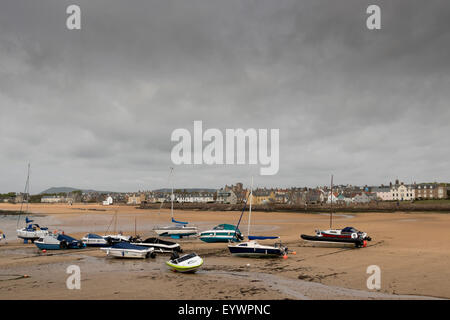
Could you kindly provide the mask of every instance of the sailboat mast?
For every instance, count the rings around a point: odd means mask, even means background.
[[[20,212],[21,214],[23,211],[23,207],[25,199],[25,194],[29,193],[30,175],[30,163],[28,163],[27,178],[25,186],[23,196],[22,194],[22,199],[21,203]],[[28,203],[29,199],[27,197],[27,204],[26,213],[28,210]],[[20,213],[17,222],[17,226],[19,225],[20,217]]]
[[[250,234],[250,227],[251,217],[252,201],[253,195],[252,197],[253,189],[253,175],[252,177],[251,183],[250,198],[249,212],[248,227],[248,237]]]
[[[332,208],[333,206],[333,175],[331,175],[331,197],[330,214],[330,229],[332,229],[332,218],[333,212]]]
[[[174,190],[173,173],[173,167],[171,167],[171,173],[170,171],[172,179],[171,196],[171,216],[173,220],[173,208],[174,194]]]

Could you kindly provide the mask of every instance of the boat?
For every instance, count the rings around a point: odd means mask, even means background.
[[[309,242],[311,242],[319,246],[333,246],[356,247],[358,248],[367,246],[367,241],[371,241],[371,238],[364,232],[359,231],[352,227],[346,227],[342,229],[316,230],[316,234],[313,236],[302,234],[301,238]]]
[[[121,258],[140,258],[144,259],[150,257],[155,259],[156,254],[154,253],[154,249],[151,247],[138,246],[127,242],[119,242],[109,247],[105,247],[99,248],[103,251],[106,252],[107,256],[111,256]]]
[[[164,236],[173,238],[178,239],[189,236],[197,235],[198,231],[197,227],[193,226],[188,226],[188,222],[184,222],[175,220],[173,210],[174,192],[173,194],[174,188],[172,183],[171,198],[171,222],[175,224],[167,226],[157,226],[153,228],[153,231],[157,233],[160,236]],[[171,168],[170,175],[171,177],[173,173],[173,168]]]
[[[45,250],[74,249],[81,249],[87,247],[83,242],[72,237],[64,234],[48,234],[33,242],[40,250]]]
[[[346,227],[342,229],[332,229],[333,219],[333,175],[331,175],[330,194],[331,192],[330,207],[330,229],[326,230],[316,230],[315,235],[311,235],[301,234],[301,238],[306,241],[313,244],[314,246],[329,247],[354,247],[359,248],[367,246],[367,242],[373,240],[367,234],[367,233],[359,231],[352,227]]]
[[[131,244],[140,246],[149,247],[153,248],[155,252],[162,253],[182,252],[182,250],[179,244],[174,242],[163,240],[155,237],[151,237],[144,240],[143,240],[139,237],[135,237],[130,240]]]
[[[186,254],[180,257],[175,252],[170,260],[166,261],[166,265],[174,271],[184,273],[193,273],[197,271],[203,264],[203,259],[195,253]]]
[[[32,224],[33,220],[29,220],[27,216],[26,219],[27,226],[21,229],[17,229],[17,237],[24,240],[25,242],[30,241],[33,243],[36,240],[45,236],[49,235],[49,231],[47,227],[41,227],[37,224]]]
[[[84,237],[80,240],[84,243],[89,247],[98,247],[111,246],[112,242],[111,243],[111,238],[109,238],[95,234],[91,233],[84,235]]]
[[[48,235],[49,231],[47,227],[42,227],[37,224],[32,224],[33,220],[29,219],[25,216],[25,227],[20,229],[16,229],[17,237],[24,240],[24,244],[31,240],[32,243],[40,238]],[[29,196],[30,192],[30,164],[28,164],[28,169],[27,178],[23,195],[21,204],[20,211],[17,222],[17,226],[19,226],[20,216],[24,212],[28,212]],[[26,208],[23,212],[23,207],[25,203],[25,198],[27,197],[26,204]]]
[[[235,256],[248,257],[281,257],[286,255],[289,249],[280,243],[276,243],[272,246],[273,245],[263,245],[254,240],[266,240],[268,238],[272,239],[274,237],[250,237],[254,239],[247,242],[240,243],[236,245],[229,245],[228,247],[231,254]]]
[[[1,241],[6,239],[6,235],[4,234],[2,230],[0,230],[0,243]]]
[[[237,227],[233,225],[229,224],[221,224],[210,230],[204,231],[200,233],[199,239],[203,241],[208,243],[221,242],[238,242],[244,239],[243,235]]]
[[[189,236],[197,235],[198,231],[197,227],[186,226],[185,224],[182,224],[172,219],[172,222],[176,223],[174,224],[176,225],[164,226],[158,226],[153,229],[159,236],[172,237],[170,238],[178,239]]]
[[[232,244],[228,245],[228,249],[233,256],[246,257],[287,257],[288,249],[280,242],[273,245],[266,245],[258,243],[256,240],[261,240],[278,239],[278,236],[250,236],[250,227],[251,215],[253,192],[253,176],[252,178],[251,189],[248,197],[250,202],[249,207],[248,232],[248,240],[249,241],[237,244]],[[248,198],[243,208],[236,230],[239,225],[243,214],[245,210]]]

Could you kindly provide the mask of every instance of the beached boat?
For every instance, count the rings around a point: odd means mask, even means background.
[[[231,254],[235,256],[246,257],[278,257],[286,255],[289,249],[280,243],[276,243],[272,246],[273,245],[267,245],[261,244],[256,241],[257,239],[264,240],[268,238],[272,239],[275,237],[251,237],[252,240],[234,245],[229,245],[228,247]]]
[[[6,239],[6,235],[4,234],[2,230],[0,230],[0,243],[1,241]]]
[[[34,221],[33,220],[29,220],[27,217],[26,220],[27,226],[21,229],[17,229],[17,237],[22,239],[26,241],[30,241],[33,242],[38,239],[48,235],[49,234],[49,230],[45,227],[41,227],[37,224],[33,224],[29,223]]]
[[[155,237],[151,237],[144,240],[143,240],[138,237],[134,238],[133,237],[130,241],[131,244],[140,246],[149,247],[153,248],[155,252],[159,253],[163,253],[182,252],[182,250],[179,244],[174,242],[163,240]]]
[[[87,245],[85,246],[92,247],[100,247],[111,246],[112,242],[111,242],[110,238],[106,238],[102,236],[95,234],[89,233],[82,238],[81,241]]]
[[[221,224],[210,230],[204,231],[200,233],[200,240],[210,243],[219,242],[238,242],[244,239],[242,234],[239,229],[235,226],[230,224]]]
[[[179,239],[183,237],[197,235],[198,231],[197,227],[193,226],[187,226],[189,222],[178,221],[174,219],[173,209],[174,193],[173,194],[174,188],[172,183],[171,198],[171,222],[175,224],[171,225],[165,226],[157,226],[153,228],[153,231],[157,233],[159,236],[163,236],[170,237],[175,239]],[[170,175],[171,177],[173,173],[173,168],[171,168]]]
[[[316,234],[313,236],[302,234],[301,238],[317,246],[350,247],[367,247],[367,241],[371,241],[371,237],[368,236],[367,233],[359,231],[352,227],[346,227],[342,229],[316,230]]]
[[[48,234],[33,242],[40,250],[45,250],[74,249],[80,249],[85,248],[86,245],[81,241],[67,235],[61,234]]]
[[[159,236],[163,236],[170,237],[176,239],[189,236],[197,235],[198,231],[197,227],[188,226],[172,219],[172,222],[176,223],[174,224],[176,225],[164,226],[158,226],[153,229]]]
[[[192,273],[197,271],[203,264],[203,259],[195,253],[190,253],[192,254],[187,254],[180,257],[176,254],[173,255],[171,260],[167,261],[166,264],[170,268],[174,271],[184,273]]]
[[[274,236],[250,236],[250,226],[251,216],[252,202],[253,176],[252,179],[251,188],[250,192],[248,228],[248,242],[241,243],[237,244],[232,244],[228,245],[229,250],[231,254],[235,256],[246,257],[275,257],[286,256],[288,252],[288,248],[281,244],[281,242],[274,244],[273,246],[269,245],[260,244],[255,240],[262,240],[277,239],[280,237]],[[246,207],[247,200],[242,211],[238,224],[236,229],[239,225]]]
[[[316,230],[315,235],[311,235],[301,234],[301,238],[306,241],[316,246],[325,247],[354,247],[358,248],[367,246],[367,241],[371,241],[371,237],[368,236],[367,233],[359,231],[352,227],[346,227],[342,229],[332,229],[333,219],[333,175],[331,175],[330,192],[331,195],[330,200],[330,229],[326,230]]]
[[[121,258],[146,258],[150,257],[154,258],[156,256],[153,248],[134,245],[127,242],[120,242],[116,243],[110,247],[105,247],[99,248],[107,254],[107,256],[111,256]]]

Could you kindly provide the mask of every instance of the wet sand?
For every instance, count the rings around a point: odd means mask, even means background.
[[[391,299],[450,298],[450,250],[447,245],[450,241],[450,215],[437,213],[366,213],[334,215],[334,227],[353,226],[368,233],[373,239],[365,249],[314,248],[299,238],[301,233],[312,234],[316,228],[328,228],[330,216],[319,214],[253,212],[252,216],[251,233],[257,235],[277,235],[295,254],[290,254],[288,259],[262,259],[231,257],[225,244],[208,244],[194,238],[178,240],[185,252],[195,251],[204,258],[204,266],[197,274],[180,274],[169,271],[164,262],[169,259],[167,255],[158,255],[156,259],[136,260],[126,260],[107,257],[99,249],[59,250],[43,254],[32,244],[24,245],[14,236],[18,216],[0,216],[0,227],[8,238],[0,243],[0,299],[361,299]],[[156,225],[168,224],[170,220],[169,210],[143,210],[125,206],[105,206],[77,204],[71,205],[30,205],[35,222],[67,233],[79,238],[89,231],[104,234],[106,230],[134,234],[136,225],[137,233],[144,237],[154,235],[151,230]],[[240,212],[176,211],[175,219],[195,224],[202,231],[221,223],[237,224]],[[73,263],[81,267],[81,290],[67,290],[66,285],[66,268]],[[369,265],[378,265],[381,269],[381,287],[379,291],[367,289],[366,282],[369,275],[365,271]],[[18,210],[19,205],[0,204],[0,210]],[[247,213],[239,226],[243,234],[247,233]],[[117,212],[117,227],[112,221]],[[23,216],[18,226],[24,226]]]

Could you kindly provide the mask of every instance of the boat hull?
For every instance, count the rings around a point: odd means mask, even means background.
[[[193,273],[197,271],[203,264],[204,262],[202,258],[195,254],[184,255],[183,257],[168,261],[166,261],[166,264],[172,271],[184,273]],[[187,261],[182,259],[187,258]]]
[[[59,244],[48,244],[36,242],[34,244],[41,250],[59,250],[61,249]]]
[[[274,249],[266,248],[243,248],[230,246],[228,247],[230,252],[233,256],[248,257],[279,257],[283,255],[284,255],[284,251],[278,248],[272,248]]]
[[[238,242],[235,237],[231,237],[229,236],[225,237],[221,237],[217,236],[216,237],[206,236],[200,236],[200,240],[201,240],[208,243],[227,243],[231,241],[234,242]]]
[[[159,236],[168,237],[183,237],[197,235],[197,230],[195,229],[186,230],[180,229],[181,230],[173,229],[156,229],[154,230]]]
[[[137,250],[123,249],[105,248],[101,248],[101,250],[105,251],[108,257],[109,256],[121,258],[131,258],[144,259],[148,257],[150,257],[149,256],[153,250]]]
[[[364,240],[360,239],[344,238],[338,238],[318,236],[301,235],[301,238],[314,246],[323,247],[360,247],[364,246]]]

